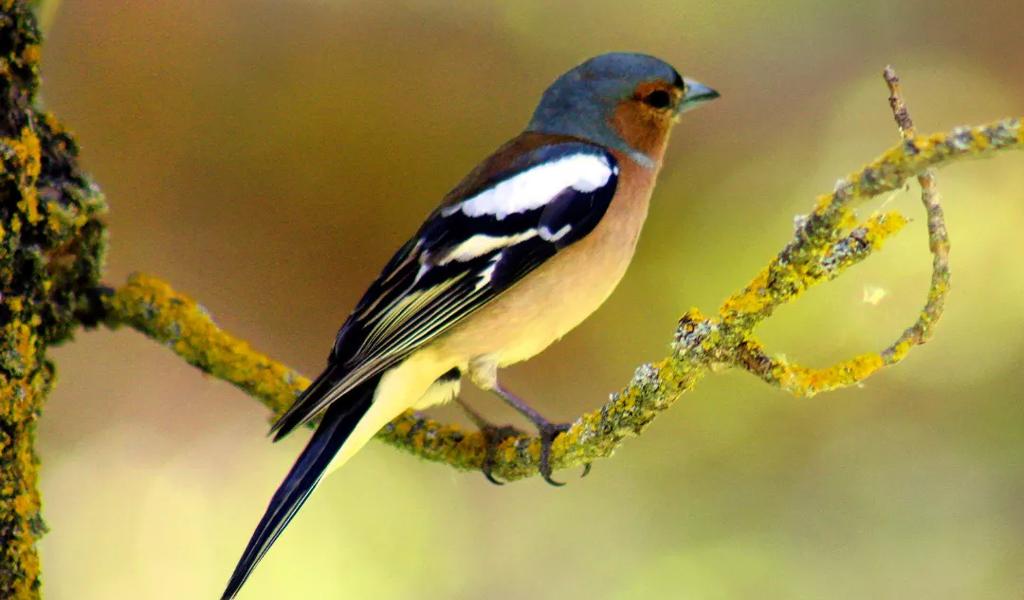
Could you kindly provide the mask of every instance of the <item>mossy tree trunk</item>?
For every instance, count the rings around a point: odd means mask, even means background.
[[[0,466],[0,599],[37,598],[40,592],[40,567],[35,543],[46,530],[40,512],[37,460],[34,450],[35,425],[44,401],[54,382],[54,367],[45,354],[48,346],[66,339],[95,304],[105,245],[104,225],[97,218],[106,209],[102,196],[76,166],[77,147],[53,115],[39,111],[37,101],[40,36],[30,2],[4,1],[0,11]]]

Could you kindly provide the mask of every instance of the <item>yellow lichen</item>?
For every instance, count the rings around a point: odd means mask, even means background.
[[[24,212],[29,223],[34,225],[39,222],[42,218],[38,208],[38,201],[37,192],[34,187],[28,187],[23,190],[23,197],[17,204],[19,208]]]
[[[848,386],[862,381],[886,364],[878,353],[865,353],[827,368],[817,369],[790,365],[780,361],[775,374],[782,388],[796,395],[810,397],[822,392]]]
[[[823,194],[816,197],[814,212],[818,214],[824,213],[826,211],[831,208],[834,202],[834,197],[830,194]]]
[[[890,363],[894,364],[903,360],[914,346],[916,344],[911,340],[905,340],[895,345],[892,349]]]
[[[32,44],[26,46],[22,52],[21,57],[23,61],[30,64],[34,64],[39,62],[41,54],[41,50],[39,45]]]
[[[35,134],[29,126],[22,128],[20,137],[16,139],[8,138],[3,141],[9,145],[15,154],[19,163],[24,168],[24,172],[28,177],[33,178],[38,176],[40,171],[40,161],[41,151],[39,138]]]
[[[59,233],[64,230],[64,225],[62,222],[60,217],[57,212],[51,209],[48,213],[47,220],[47,225],[53,233]]]
[[[857,217],[855,212],[847,207],[843,206],[840,210],[840,214],[837,220],[837,228],[848,230],[854,228],[857,222]]]
[[[31,365],[34,360],[36,337],[32,329],[28,324],[18,321],[14,321],[9,328],[13,330],[13,337],[14,341],[13,346],[20,358],[23,368]]]
[[[766,268],[759,272],[751,281],[742,292],[731,297],[723,304],[719,312],[723,317],[753,314],[757,313],[764,309],[771,300],[766,293],[770,270]]]
[[[909,223],[908,219],[903,215],[897,211],[891,211],[881,214],[874,214],[867,221],[864,226],[866,231],[865,239],[870,246],[876,250],[881,248],[885,240],[897,233]]]
[[[42,116],[44,122],[48,129],[55,133],[62,133],[64,130],[62,124],[53,112],[46,111]]]
[[[42,217],[39,211],[37,191],[35,185],[41,169],[41,151],[39,139],[30,128],[26,127],[22,129],[21,143],[14,149],[21,159],[21,152],[26,153],[23,159],[24,169],[24,181],[21,187],[22,199],[18,204],[24,212],[29,223],[34,225],[40,221]]]
[[[15,511],[19,516],[26,517],[38,512],[38,505],[29,494],[19,494],[14,499],[12,504]]]

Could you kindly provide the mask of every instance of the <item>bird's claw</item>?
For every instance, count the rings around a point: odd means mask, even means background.
[[[490,483],[497,485],[504,485],[505,483],[494,476],[492,471],[495,464],[495,454],[497,449],[506,438],[526,435],[522,431],[510,425],[498,426],[488,424],[480,427],[481,434],[483,435],[485,441],[486,451],[485,459],[481,469],[484,476]]]
[[[560,435],[568,431],[571,427],[573,423],[563,423],[559,424],[545,423],[538,426],[541,442],[541,451],[539,469],[542,478],[549,484],[557,487],[564,486],[566,482],[560,482],[552,478],[552,468],[550,464],[550,457],[552,442]],[[581,478],[587,476],[591,469],[591,464],[586,462]]]

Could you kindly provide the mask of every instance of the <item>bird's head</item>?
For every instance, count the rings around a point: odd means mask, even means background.
[[[561,76],[545,91],[526,131],[572,136],[613,148],[628,155],[643,166],[652,167],[659,162],[663,154],[671,126],[676,122],[678,115],[718,96],[716,91],[696,81],[683,77],[669,64],[653,56],[631,53],[608,53],[589,59]]]

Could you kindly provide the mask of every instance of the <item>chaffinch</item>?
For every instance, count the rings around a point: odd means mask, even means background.
[[[409,408],[420,409],[456,398],[462,375],[508,402],[537,426],[542,437],[541,475],[552,484],[548,457],[552,440],[567,427],[550,423],[499,383],[498,368],[529,359],[570,331],[600,306],[619,282],[631,260],[669,137],[679,114],[719,95],[711,88],[682,76],[670,65],[646,54],[612,53],[591,58],[558,78],[543,95],[525,131],[496,150],[448,194],[412,238],[390,260],[338,332],[325,369],[271,428],[276,440],[320,415],[319,426],[270,502],[222,596],[232,598],[329,469],[342,465],[390,420]]]

